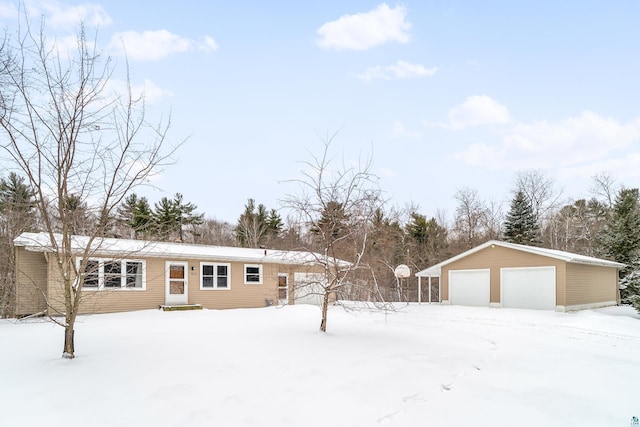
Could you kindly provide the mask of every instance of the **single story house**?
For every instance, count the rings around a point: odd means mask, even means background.
[[[619,271],[625,264],[562,251],[492,240],[417,273],[420,287],[425,277],[431,285],[430,277],[438,277],[442,304],[514,308],[543,309],[562,311],[570,311],[616,305],[619,299],[618,284]]]
[[[82,285],[83,291],[80,313],[105,313],[157,308],[163,306],[196,304],[211,309],[262,307],[278,303],[293,303],[295,299],[294,291],[296,282],[304,285],[310,277],[317,282],[318,272],[324,271],[319,264],[320,255],[309,252],[186,244],[110,238],[102,238],[94,241]],[[64,291],[48,233],[23,233],[14,240],[16,267],[16,316],[22,316],[47,310],[53,315],[64,312]],[[80,263],[79,257],[89,240],[84,236],[73,236],[72,245],[78,267]]]

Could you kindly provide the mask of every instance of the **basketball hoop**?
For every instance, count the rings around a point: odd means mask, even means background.
[[[401,279],[408,278],[410,275],[410,269],[407,265],[403,264],[400,264],[395,268],[394,273],[395,277]]]

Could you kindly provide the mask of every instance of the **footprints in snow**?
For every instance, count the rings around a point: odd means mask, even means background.
[[[440,386],[441,391],[448,391],[452,390],[454,382],[449,382],[451,383],[441,384],[441,388]],[[454,379],[465,376],[467,372],[463,371],[459,371],[453,376],[453,380]],[[482,367],[477,364],[471,365],[471,367],[476,371],[481,371]],[[485,362],[483,359],[481,362]]]
[[[425,393],[420,392],[414,394],[405,396],[401,399],[404,407],[407,405],[418,405],[427,403],[428,399]],[[375,420],[378,424],[382,424],[390,422],[405,412],[405,408],[402,408],[398,410],[387,414]],[[448,383],[442,383],[440,386],[440,392],[452,391],[456,378],[464,377],[466,374],[466,370],[462,370],[453,375],[453,381]],[[477,364],[469,365],[473,371],[480,371],[483,369],[482,365],[487,361],[484,359]],[[498,345],[494,342],[490,340],[490,344],[494,347],[490,350],[496,350]]]
[[[427,398],[423,393],[419,392],[414,394],[402,397],[403,404],[419,404],[427,402]],[[386,423],[392,420],[404,412],[404,409],[400,409],[398,410],[383,416],[377,419],[376,422],[380,424]]]

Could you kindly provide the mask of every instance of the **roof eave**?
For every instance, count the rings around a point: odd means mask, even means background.
[[[575,264],[588,265],[606,267],[621,269],[625,268],[626,264],[616,262],[612,261],[604,262],[593,262],[586,260],[574,259],[572,259],[568,261],[567,262]]]

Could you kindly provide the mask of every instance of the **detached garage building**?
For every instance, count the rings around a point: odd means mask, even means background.
[[[442,304],[489,307],[521,308],[566,311],[594,308],[618,304],[618,272],[624,264],[582,255],[555,250],[496,241],[490,241],[417,273],[420,285],[424,278],[438,277]]]

